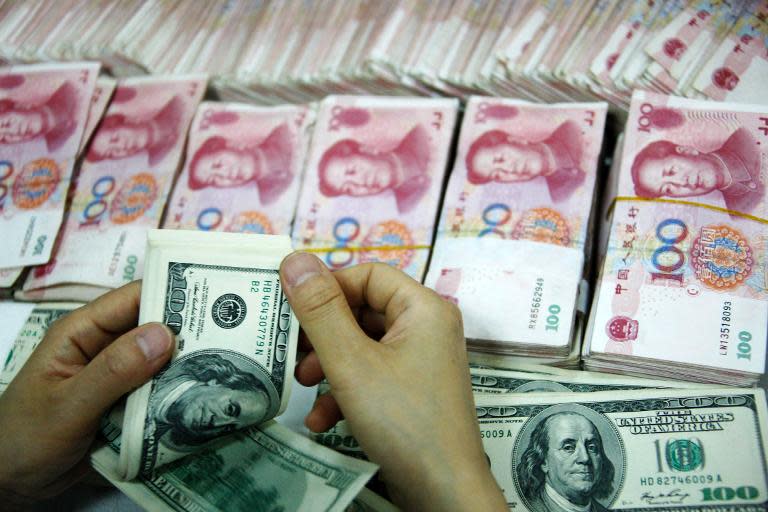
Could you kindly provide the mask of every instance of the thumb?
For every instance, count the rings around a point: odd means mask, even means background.
[[[281,264],[280,273],[286,296],[303,329],[316,352],[326,374],[331,378],[336,368],[344,368],[353,362],[359,350],[365,347],[366,342],[374,343],[364,333],[357,323],[339,283],[333,275],[317,257],[308,253],[296,252],[285,258]]]
[[[153,322],[138,327],[122,335],[96,355],[72,380],[70,396],[78,402],[78,407],[84,421],[96,420],[123,395],[143,384],[161,369],[169,359],[174,338],[169,329],[161,323]]]

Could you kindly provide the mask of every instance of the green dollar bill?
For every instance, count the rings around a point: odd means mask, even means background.
[[[476,397],[477,414],[484,446],[492,472],[502,489],[511,509],[544,512],[571,510],[616,511],[662,510],[667,511],[763,511],[768,505],[768,483],[766,473],[766,403],[763,389],[709,389],[694,390],[642,390],[560,394],[488,395]]]
[[[378,468],[373,464],[350,458],[321,446],[274,422],[270,422],[235,433],[194,455],[168,464],[148,475],[142,475],[131,481],[122,481],[118,467],[121,438],[122,410],[116,408],[104,421],[103,429],[109,441],[94,451],[91,456],[92,465],[137,504],[151,511],[203,512],[216,511],[316,511],[339,512],[345,510]]]

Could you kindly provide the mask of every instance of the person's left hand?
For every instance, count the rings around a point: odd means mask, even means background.
[[[0,499],[5,505],[20,504],[56,495],[74,483],[88,470],[89,463],[87,455],[104,413],[122,396],[142,384],[163,367],[170,357],[173,338],[171,332],[162,324],[150,323],[137,327],[141,283],[133,282],[109,293],[55,322],[28,361],[0,398]]]

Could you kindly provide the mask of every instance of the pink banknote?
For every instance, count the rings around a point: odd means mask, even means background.
[[[100,76],[97,80],[91,100],[83,136],[81,140],[81,144],[77,154],[82,154],[87,147],[98,124],[102,119],[117,84],[116,80],[105,76]]]
[[[76,282],[80,286],[115,287],[140,277],[142,273],[147,229],[157,227],[176,172],[179,166],[189,124],[205,90],[206,77],[198,75],[189,76],[134,78],[120,81],[105,116],[91,140],[81,170],[65,229],[55,255],[49,264],[33,269],[24,285],[24,293]]]
[[[445,196],[436,240],[426,284],[459,305],[464,315],[467,338],[546,345],[564,346],[569,344],[578,284],[582,276],[583,260],[607,109],[605,103],[578,103],[543,105],[499,98],[471,97],[467,103],[454,167]],[[547,323],[544,310],[557,309],[558,324]]]
[[[590,350],[592,354],[614,353],[720,369],[757,374],[763,371],[768,324],[768,203],[766,196],[768,173],[768,107],[689,100],[636,91],[634,95],[626,128],[617,198],[601,279],[595,298]]]
[[[93,132],[103,116],[104,112],[114,90],[116,84],[115,80],[107,77],[101,76],[97,80],[94,88],[90,106],[88,112],[84,130],[78,151],[77,157],[81,157],[91,137]],[[11,287],[21,277],[24,267],[0,269],[0,289]],[[52,249],[55,249],[55,241]]]
[[[60,227],[74,163],[83,134],[89,107],[99,69],[96,63],[72,63],[8,67],[0,69],[0,232],[3,236],[3,249],[0,253],[0,268],[10,268],[49,262],[53,245]]]
[[[204,102],[198,110],[190,130],[185,167],[176,184],[163,226],[167,228],[209,230],[271,234],[290,234],[298,196],[314,112],[307,106],[257,107],[245,104]]]
[[[382,261],[401,269],[417,279],[422,278],[428,256],[440,193],[459,102],[451,99],[387,98],[347,96],[330,96],[320,104],[292,235],[295,247],[315,252],[333,269],[364,262]]]
[[[713,100],[762,103],[765,98],[765,81],[768,76],[768,22],[755,16],[744,16],[739,19],[729,35],[719,46],[712,56],[702,68],[693,84],[696,89]]]

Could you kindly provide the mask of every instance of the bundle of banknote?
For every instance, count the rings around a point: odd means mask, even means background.
[[[511,0],[436,2],[419,0],[334,2],[221,0],[189,3],[182,0],[83,0],[76,2],[45,1],[39,2],[3,2],[0,6],[0,59],[10,62],[85,59],[97,59],[118,77],[140,73],[210,73],[221,97],[230,101],[252,100],[263,104],[308,102],[332,93],[430,95],[436,91],[445,95],[489,94],[547,101],[590,101],[600,98],[626,110],[634,88],[694,97],[760,103],[768,64],[768,3],[764,0],[672,0],[661,2],[642,0],[551,0]]]
[[[592,317],[583,350],[586,368],[673,378],[683,373],[689,380],[742,385],[753,384],[764,371],[768,324],[768,264],[766,257],[768,234],[768,201],[766,195],[768,107],[707,102],[636,92],[627,122],[608,241],[591,312]]]
[[[244,510],[281,509],[286,511],[368,511],[391,512],[397,509],[389,502],[363,487],[375,472],[377,466],[339,454],[273,422],[226,436],[216,444],[190,456],[162,467],[150,475],[139,475],[132,481],[125,481],[118,470],[124,409],[121,403],[104,418],[102,428],[105,438],[91,454],[91,464],[113,484],[139,505],[149,510],[219,510],[236,508]],[[0,396],[36,348],[53,322],[82,304],[42,303],[35,306],[15,340],[7,357],[0,352],[0,359],[7,361],[0,371]],[[0,302],[0,318],[9,310],[14,303]]]
[[[305,105],[270,107],[258,107],[237,103],[203,102],[199,108],[190,128],[184,168],[175,186],[163,224],[165,228],[289,235],[296,207],[314,114],[311,108]]]
[[[472,349],[534,356],[566,358],[576,340],[574,336],[579,284],[584,276],[585,247],[591,244],[591,215],[596,197],[594,193],[607,109],[606,103],[584,103],[539,105],[516,100],[472,96],[467,103],[454,166],[446,192],[426,284],[462,310],[466,338]]]
[[[278,271],[280,262],[292,249],[288,236],[200,232],[176,230],[153,230],[148,233],[145,272],[143,281],[139,323],[161,321],[176,334],[176,346],[170,363],[162,372],[128,396],[123,427],[119,470],[124,479],[131,479],[197,450],[202,445],[232,431],[265,422],[285,410],[290,392],[299,326],[283,293]]]
[[[421,281],[426,266],[459,103],[452,99],[388,98],[352,96],[330,96],[320,103],[307,162],[304,181],[292,233],[293,242],[297,248],[316,253],[332,270],[367,262],[385,262]]]
[[[549,393],[478,395],[475,399],[483,444],[492,473],[502,489],[511,510],[538,512],[577,510],[652,510],[667,511],[714,510],[750,511],[764,510],[768,503],[766,409],[766,398],[763,389],[708,388],[689,390],[645,390],[563,394]]]
[[[71,63],[0,67],[0,232],[3,236],[3,249],[0,253],[0,287],[8,288],[17,280],[24,266],[49,262],[62,220],[71,178],[85,129],[99,69],[98,63]]]
[[[120,81],[111,102],[88,147],[80,172],[68,215],[50,262],[33,269],[16,297],[25,300],[91,300],[111,288],[119,286],[141,276],[147,229],[157,227],[179,165],[189,124],[205,89],[206,77],[194,76],[135,78]]]
[[[702,389],[708,386],[702,384],[675,380],[648,379],[591,372],[568,370],[545,365],[517,362],[507,363],[503,369],[480,365],[470,362],[470,372],[472,387],[476,401],[487,395],[501,395],[518,396],[531,393],[535,396],[554,393],[561,397],[563,393],[582,394],[600,392],[612,392],[614,397],[628,391],[658,389]],[[342,420],[326,432],[313,434],[313,438],[318,442],[328,447],[357,458],[366,458],[366,455],[353,435],[346,421]],[[330,384],[323,380],[318,386],[318,395],[333,392]]]

